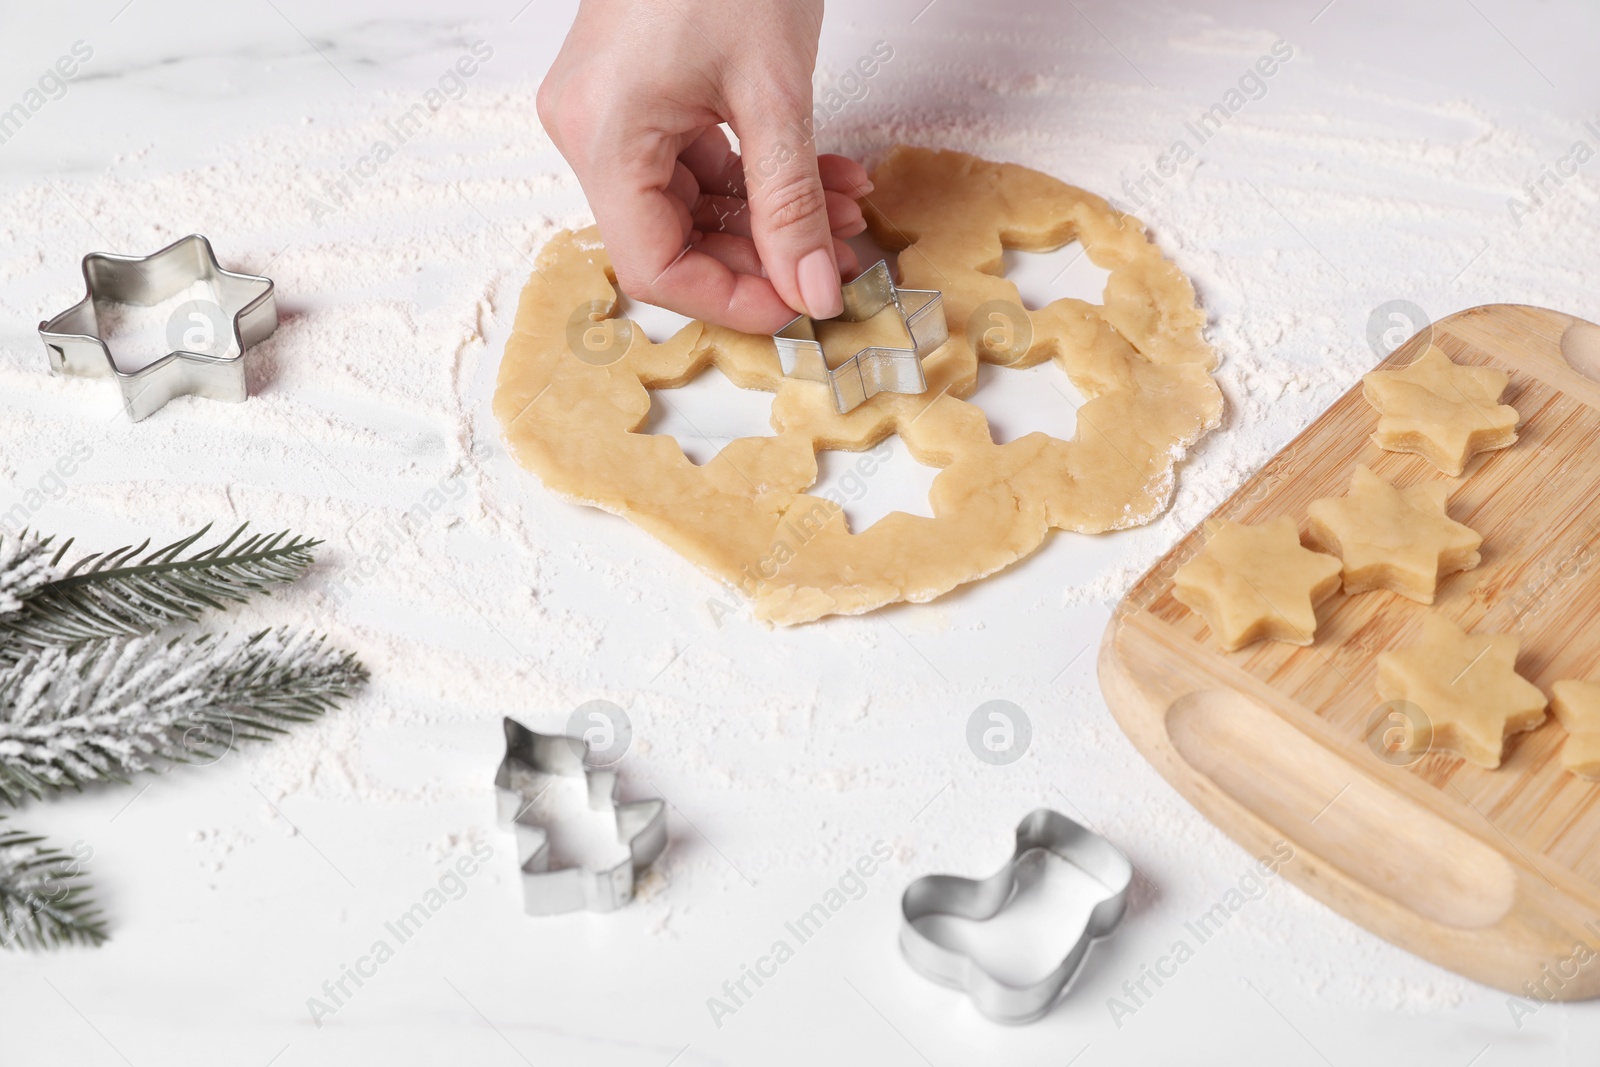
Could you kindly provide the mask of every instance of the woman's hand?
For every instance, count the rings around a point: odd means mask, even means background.
[[[816,154],[811,133],[813,72],[822,16],[822,0],[585,0],[537,98],[540,118],[556,145],[574,169],[596,216],[620,286],[630,297],[746,332],[772,332],[799,312],[826,319],[840,313],[840,271],[856,271],[856,257],[842,241],[866,227],[855,199],[872,190],[863,167],[845,157]],[[741,142],[738,153],[718,126],[726,121]]]

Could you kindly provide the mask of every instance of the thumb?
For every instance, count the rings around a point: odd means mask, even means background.
[[[790,307],[815,319],[835,318],[842,311],[839,273],[810,124],[809,79],[804,83],[805,95],[787,94],[776,101],[769,98],[735,113],[730,123],[739,137],[746,182],[753,240],[771,285]]]

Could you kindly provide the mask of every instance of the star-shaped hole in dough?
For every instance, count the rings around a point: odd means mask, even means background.
[[[1445,474],[1458,477],[1473,454],[1504,448],[1516,442],[1519,416],[1514,407],[1498,403],[1510,377],[1506,372],[1487,367],[1455,365],[1438,346],[1431,345],[1423,355],[1403,369],[1370,372],[1363,377],[1365,399],[1381,414],[1372,442],[1386,450],[1421,455]]]
[[[1355,468],[1348,493],[1343,497],[1318,499],[1309,505],[1309,538],[1315,546],[1342,557],[1344,591],[1349,594],[1384,588],[1425,604],[1432,604],[1440,577],[1477,566],[1482,537],[1469,527],[1449,518],[1445,509],[1450,487],[1438,481],[1398,489],[1363,465]]]
[[[1600,681],[1562,680],[1552,686],[1551,708],[1569,735],[1562,749],[1562,763],[1564,768],[1580,778],[1600,782]]]
[[[1315,607],[1339,588],[1341,567],[1338,558],[1302,547],[1296,523],[1286,515],[1256,527],[1225,521],[1210,527],[1207,546],[1201,554],[1180,567],[1174,576],[1173,597],[1202,616],[1227,652],[1264,638],[1303,646],[1312,644],[1316,625]]]
[[[1406,701],[1422,711],[1423,723],[1407,734],[1405,750],[1417,753],[1435,747],[1449,750],[1486,769],[1499,767],[1506,737],[1539,726],[1544,720],[1547,701],[1541,690],[1514,672],[1519,643],[1511,634],[1470,635],[1442,616],[1431,614],[1424,616],[1420,645],[1382,653],[1377,658],[1377,689],[1383,701]]]

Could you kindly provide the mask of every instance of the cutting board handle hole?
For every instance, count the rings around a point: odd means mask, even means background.
[[[1314,863],[1339,874],[1430,922],[1462,930],[1491,926],[1509,914],[1516,896],[1518,873],[1504,856],[1451,823],[1375,780],[1373,775],[1412,773],[1382,764],[1368,770],[1340,756],[1290,725],[1267,707],[1239,693],[1205,689],[1181,697],[1169,707],[1165,722],[1175,749],[1199,773],[1296,849],[1290,864]],[[1372,827],[1384,828],[1376,841]]]
[[[1561,342],[1562,355],[1571,368],[1594,382],[1600,383],[1600,326],[1584,323],[1575,323],[1564,332]]]

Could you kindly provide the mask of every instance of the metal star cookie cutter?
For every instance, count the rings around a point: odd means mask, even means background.
[[[637,877],[663,852],[667,842],[665,801],[656,798],[620,803],[616,801],[617,773],[589,765],[586,741],[573,736],[540,734],[507,717],[503,723],[507,748],[495,778],[500,822],[511,825],[516,835],[518,863],[521,871],[525,910],[532,915],[553,915],[579,910],[602,912],[618,909],[632,900]],[[592,870],[576,866],[550,868],[549,834],[528,814],[538,794],[527,798],[518,780],[531,773],[585,778],[590,809],[614,811],[619,843],[626,845],[631,856],[606,869]]]
[[[1103,836],[1054,811],[1040,808],[1026,816],[1016,828],[1016,846],[1011,860],[998,872],[982,881],[948,875],[926,875],[913,881],[903,893],[900,944],[904,957],[919,973],[940,984],[966,992],[981,1012],[994,1021],[1017,1024],[1031,1022],[1046,1014],[1081,966],[1092,942],[1113,932],[1125,913],[1134,869],[1126,856]],[[948,914],[982,922],[996,916],[1010,903],[1015,889],[1018,865],[1027,853],[1044,849],[1078,868],[1104,887],[1107,893],[1094,907],[1079,938],[1056,967],[1044,977],[1028,985],[1014,986],[989,973],[972,957],[937,942],[915,926],[918,919],[937,914]]]
[[[227,271],[220,266],[207,238],[193,233],[146,257],[91,253],[81,261],[88,294],[79,303],[38,326],[53,370],[66,375],[115,379],[120,386],[125,410],[132,421],[142,420],[179,395],[193,395],[236,403],[246,400],[247,390],[243,355],[246,349],[271,335],[278,323],[273,283],[269,278]],[[182,292],[199,281],[209,285],[218,306],[231,324],[233,347],[223,355],[177,349],[135,372],[119,371],[102,337],[96,307],[96,300],[148,308]]]
[[[830,322],[863,322],[893,306],[911,342],[910,347],[878,346],[865,347],[835,368],[829,366],[817,334],[818,323],[807,315],[798,316],[773,335],[785,377],[828,383],[838,412],[844,414],[881,391],[920,395],[928,389],[921,359],[949,339],[940,291],[898,288],[893,281],[886,262],[881,260],[842,287],[843,312]]]

